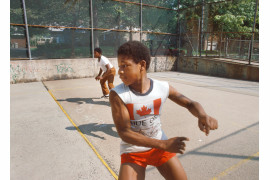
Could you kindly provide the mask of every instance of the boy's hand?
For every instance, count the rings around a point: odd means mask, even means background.
[[[103,78],[100,76],[96,76],[95,79],[97,80],[101,80]]]
[[[218,121],[214,118],[210,116],[206,115],[207,116],[198,118],[198,125],[201,131],[205,132],[206,136],[208,136],[208,135],[210,131],[210,130],[214,130],[218,128]]]
[[[183,154],[185,150],[185,146],[186,146],[184,142],[182,141],[188,141],[190,140],[186,137],[175,137],[164,141],[164,146],[163,150],[175,153],[178,153]]]

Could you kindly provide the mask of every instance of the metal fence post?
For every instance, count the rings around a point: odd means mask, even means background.
[[[177,60],[175,68],[175,71],[179,70],[178,69],[179,64],[178,66],[178,64],[180,60],[180,55],[181,49],[180,51],[181,46],[180,42],[181,44],[180,33],[181,35],[180,23],[180,14],[179,16],[180,10],[180,0],[178,0],[178,4],[177,7],[178,5],[177,9],[178,7],[177,14],[177,34],[178,34],[176,42],[177,42]]]
[[[257,13],[258,0],[256,0],[255,11],[254,15],[254,19],[252,31],[252,35],[250,44],[249,49],[249,64],[248,62],[249,66],[251,64],[251,60],[253,49],[254,34],[255,32],[256,19]]]
[[[228,45],[229,41],[227,36],[226,35],[226,39],[225,52],[225,57],[227,57],[228,53]]]
[[[142,0],[140,0],[140,42],[142,42],[142,24],[143,26],[142,21]]]
[[[219,51],[219,59],[221,57],[222,43],[222,33],[219,33],[220,40]]]
[[[27,46],[29,58],[31,60],[32,59],[30,47],[29,33],[28,28],[27,16],[26,11],[25,1],[23,0],[22,1],[23,5],[24,17],[26,32]]]
[[[201,18],[199,18],[199,43],[198,47],[199,45],[198,49],[199,53],[199,57],[201,57],[201,39],[202,35],[201,26]]]
[[[91,44],[92,58],[94,58],[94,42],[93,27],[93,7],[92,0],[90,0],[90,12],[91,26],[91,40],[90,38],[91,43],[90,41]]]
[[[202,0],[202,10],[201,19],[200,34],[200,58],[202,54],[203,40],[203,30],[204,26],[203,28],[204,20],[204,7],[205,3],[204,5],[204,0]]]

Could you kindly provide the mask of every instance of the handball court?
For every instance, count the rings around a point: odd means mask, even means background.
[[[19,179],[49,179],[53,180],[64,179],[68,180],[89,179],[117,179],[120,165],[120,152],[119,148],[120,140],[112,119],[109,99],[100,99],[102,94],[99,82],[92,78],[63,80],[15,84],[10,85],[11,104],[10,127],[10,176],[12,180]],[[163,108],[161,117],[162,127],[168,137],[185,136],[191,140],[186,143],[185,155],[177,154],[190,180],[204,180],[217,179],[232,180],[259,179],[259,82],[254,82],[176,72],[157,72],[148,74],[149,78],[167,81],[181,93],[193,100],[198,101],[204,108],[207,113],[217,119],[219,123],[219,130],[213,131],[207,136],[199,130],[197,120],[188,110],[177,105],[168,99]],[[155,167],[148,166],[146,170],[146,180],[163,179]],[[114,85],[118,85],[121,81],[116,74]]]

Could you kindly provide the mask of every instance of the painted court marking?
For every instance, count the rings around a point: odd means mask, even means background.
[[[225,176],[231,172],[235,170],[245,163],[246,163],[252,159],[259,156],[259,152],[256,153],[252,155],[247,158],[240,161],[236,164],[235,164],[232,166],[228,168],[216,176],[211,179],[212,180],[218,180],[220,178]]]
[[[90,86],[81,86],[69,88],[55,89],[49,90],[43,82],[43,84],[49,93],[69,120],[77,130],[83,138],[92,149],[100,160],[105,166],[116,180],[118,177],[115,173],[108,165],[103,159],[94,147],[84,135],[81,131],[73,121],[57,100],[52,93],[52,91],[63,91],[68,90],[86,88]],[[235,171],[243,165],[251,160],[256,157],[259,157],[259,152],[258,152],[254,154],[245,159],[242,160],[237,163],[226,169],[222,172],[215,176],[216,177],[211,178],[211,180],[217,180],[221,178],[226,176],[232,172]],[[257,96],[252,94],[239,92],[233,92],[234,93],[244,94],[246,95]],[[181,82],[181,83],[195,86],[197,85],[194,83],[189,84],[185,82]],[[230,90],[218,89],[216,90],[220,90],[227,91],[231,92]],[[239,124],[234,123],[234,125],[239,127]],[[257,133],[257,131],[252,130],[252,131]],[[164,77],[158,77],[161,78],[166,78]],[[171,80],[166,80],[169,81]],[[174,82],[176,81],[171,81]]]
[[[96,155],[109,171],[114,178],[117,179],[118,179],[118,177],[115,173],[108,165],[103,159],[92,144],[84,135],[78,127],[71,118],[68,114],[64,109],[62,106],[57,100],[52,93],[47,87],[44,83],[45,82],[42,82],[44,86],[47,90],[54,100],[58,105],[60,108],[64,113],[69,120],[77,130],[79,133],[87,143],[92,149],[95,153]]]

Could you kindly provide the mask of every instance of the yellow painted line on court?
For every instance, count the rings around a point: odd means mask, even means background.
[[[105,166],[109,171],[114,178],[117,179],[118,179],[118,177],[115,173],[108,165],[103,159],[94,147],[90,142],[84,135],[81,131],[73,121],[65,110],[64,110],[62,106],[57,100],[52,93],[45,85],[44,83],[44,85],[47,89],[49,93],[58,105],[60,108],[64,113],[69,120],[77,130],[83,138],[92,149],[100,160]]]
[[[254,154],[243,160],[242,160],[236,164],[226,169],[226,170],[222,172],[218,175],[212,178],[211,180],[217,180],[222,177],[226,176],[226,175],[235,170],[239,167],[245,163],[246,163],[255,157],[258,157],[259,156],[259,152],[258,152]]]

